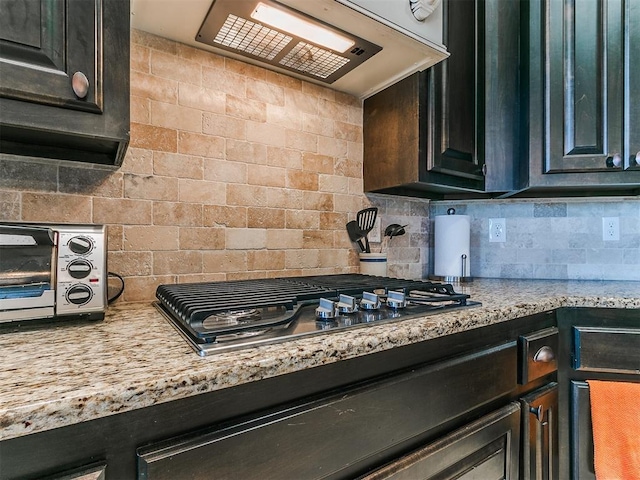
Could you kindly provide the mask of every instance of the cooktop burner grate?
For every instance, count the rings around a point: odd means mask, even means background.
[[[434,311],[480,305],[476,302],[468,301],[469,295],[456,293],[452,285],[431,282],[354,274],[340,274],[300,277],[161,285],[156,290],[157,306],[201,354],[205,350],[228,348],[242,348],[247,337],[254,345],[260,338],[269,343],[315,332],[348,327],[381,321],[427,314]],[[337,303],[344,298],[349,300],[355,305],[363,296],[364,292],[374,293],[385,301],[389,292],[400,292],[406,297],[408,308],[397,309],[383,308],[374,312],[357,311],[327,319],[316,317],[315,310],[321,300]]]

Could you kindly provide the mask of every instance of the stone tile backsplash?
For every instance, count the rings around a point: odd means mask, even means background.
[[[0,221],[103,223],[108,225],[109,270],[125,276],[126,290],[120,301],[146,301],[154,298],[156,284],[164,283],[358,272],[357,248],[350,242],[344,225],[371,202],[363,193],[362,170],[362,104],[358,98],[135,30],[131,38],[131,143],[121,169],[85,168],[53,162],[26,162],[0,158]],[[383,199],[374,199],[389,216],[409,224],[410,235],[395,240],[390,256],[390,274],[420,276],[427,257],[422,246],[427,209]]]
[[[555,279],[628,280],[640,281],[640,198],[634,197],[596,199],[502,200],[455,202],[431,202],[430,215],[444,215],[449,207],[454,207],[457,213],[471,215],[471,275],[475,277]],[[490,218],[506,218],[506,243],[489,242],[489,222]],[[603,217],[619,217],[620,241],[603,241]]]

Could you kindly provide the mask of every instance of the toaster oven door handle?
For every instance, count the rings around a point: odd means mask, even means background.
[[[55,238],[53,229],[45,227],[5,224],[0,224],[0,246],[18,246],[23,247],[41,245],[52,246],[55,244],[54,239]],[[25,236],[32,239],[24,243]]]

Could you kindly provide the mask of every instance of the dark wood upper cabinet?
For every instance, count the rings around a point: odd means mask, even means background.
[[[549,188],[594,192],[606,190],[635,193],[640,190],[640,164],[635,160],[640,147],[640,82],[632,70],[634,59],[640,57],[640,35],[635,27],[640,21],[640,5],[635,1],[613,0],[538,0],[524,3],[522,20],[523,58],[527,59],[523,79],[523,125],[527,125],[528,169],[524,174],[521,187],[535,190]]]
[[[519,63],[518,36],[520,4],[514,0],[444,0],[444,40],[451,57],[426,71],[417,73],[365,100],[364,105],[364,190],[440,198],[448,194],[482,194],[486,191],[509,191],[513,186],[515,177],[514,158],[518,157],[518,103]]]
[[[119,166],[124,156],[129,138],[129,0],[1,0],[0,5],[0,153],[12,156],[46,158]]]

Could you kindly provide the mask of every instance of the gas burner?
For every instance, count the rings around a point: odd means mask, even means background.
[[[200,355],[216,352],[228,351],[291,340],[305,336],[424,316],[449,310],[481,305],[469,300],[469,295],[456,293],[452,285],[365,275],[334,275],[168,285],[160,285],[156,291],[157,307]]]

